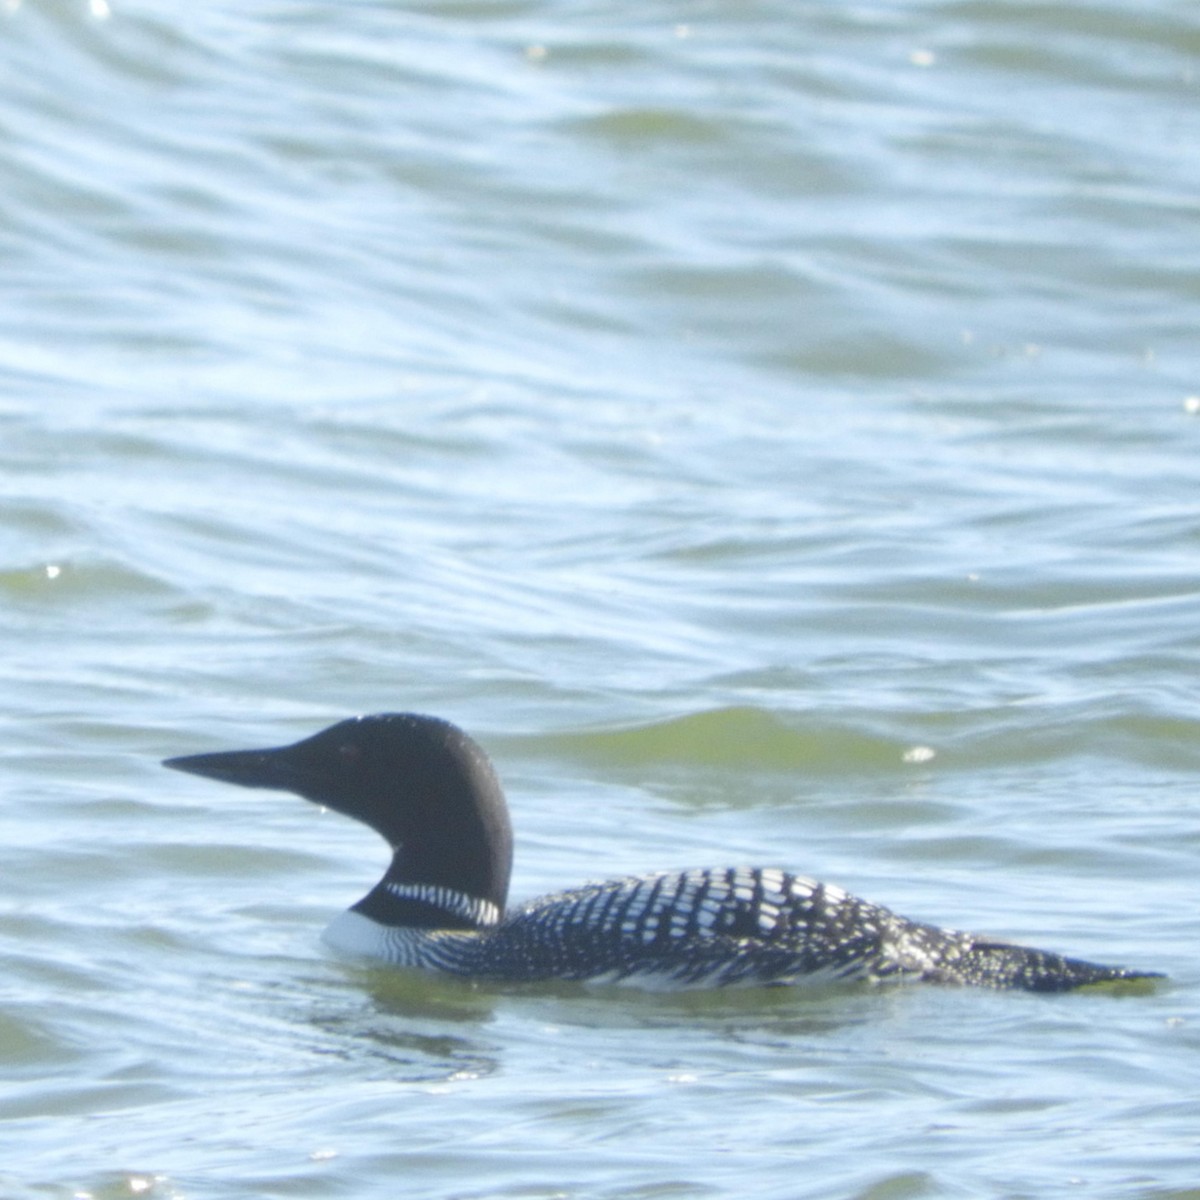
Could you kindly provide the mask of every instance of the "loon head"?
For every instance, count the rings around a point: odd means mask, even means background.
[[[481,747],[456,726],[441,719],[414,714],[386,713],[347,719],[296,743],[272,749],[208,753],[166,759],[164,766],[244,786],[285,790],[361,821],[381,834],[395,854],[386,879],[446,888],[492,902],[503,912],[511,868],[512,834],[504,797],[496,774]]]

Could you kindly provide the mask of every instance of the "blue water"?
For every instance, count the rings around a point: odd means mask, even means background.
[[[629,1198],[1200,1197],[1196,993],[1200,619],[1200,237],[1200,9],[1170,0],[590,5],[514,0],[221,5],[13,0],[0,8],[0,574],[3,803],[0,807],[0,1193],[5,1199],[163,1197]],[[162,756],[290,741],[352,712],[430,711],[460,722],[487,746],[508,788],[518,837],[513,899],[634,870],[742,863],[783,866],[830,880],[911,916],[1170,974],[1153,993],[1050,998],[925,988],[664,996],[559,988],[483,990],[346,964],[321,949],[320,928],[373,882],[387,855],[368,832],[283,794],[237,791],[162,771]]]

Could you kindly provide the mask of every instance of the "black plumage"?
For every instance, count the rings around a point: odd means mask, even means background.
[[[166,766],[247,786],[286,789],[364,822],[386,838],[394,854],[380,883],[331,925],[327,935],[335,945],[393,963],[493,981],[574,980],[628,982],[667,988],[784,984],[823,980],[916,980],[1035,991],[1063,991],[1094,983],[1154,977],[1152,973],[1100,965],[910,920],[828,884],[772,868],[694,869],[588,884],[505,911],[513,845],[507,807],[495,770],[478,744],[448,721],[411,714],[382,714],[343,721],[309,738],[277,749],[204,754],[166,760]]]

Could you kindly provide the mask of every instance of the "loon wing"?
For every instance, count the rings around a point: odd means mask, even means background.
[[[809,983],[831,981],[924,979],[941,983],[1052,992],[1116,980],[1150,978],[1149,974],[1091,963],[999,940],[910,920],[831,885],[776,869],[732,868],[721,870],[701,869],[612,880],[534,900],[510,913],[500,924],[471,936],[469,973],[493,979],[521,980],[565,979],[670,988]]]
[[[889,960],[885,949],[889,930],[900,919],[885,909],[854,898],[839,888],[777,869],[732,868],[721,870],[700,869],[627,878],[584,886],[527,903],[477,940],[475,971],[491,977],[624,981],[673,987],[796,982],[802,979],[847,979],[917,972],[926,965]]]

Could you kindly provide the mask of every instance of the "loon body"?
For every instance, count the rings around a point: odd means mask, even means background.
[[[383,714],[345,720],[307,739],[276,749],[201,754],[165,760],[168,767],[245,786],[287,790],[363,822],[385,838],[394,854],[380,883],[330,925],[326,939],[339,948],[396,964],[495,982],[562,980],[622,982],[665,988],[782,984],[827,980],[915,980],[1050,992],[1110,981],[1153,977],[1150,973],[1096,964],[907,919],[828,884],[777,869],[737,868],[668,872],[590,884],[505,910],[513,850],[511,828],[500,782],[482,749],[460,729],[441,719],[411,714]]]

